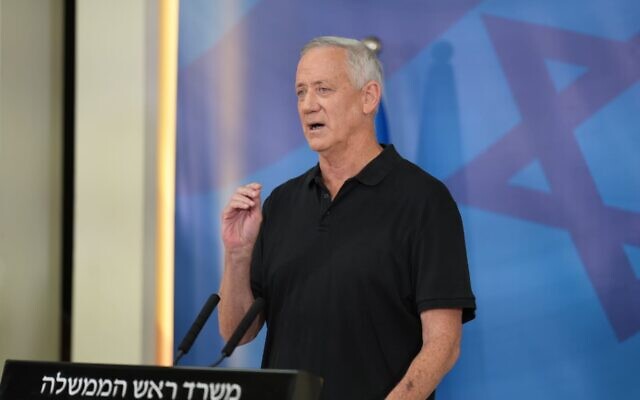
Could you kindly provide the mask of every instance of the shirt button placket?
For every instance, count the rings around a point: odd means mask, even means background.
[[[323,211],[320,218],[319,229],[321,231],[326,231],[328,227],[327,218],[331,213],[331,202],[329,193],[323,191],[321,195],[321,206]]]

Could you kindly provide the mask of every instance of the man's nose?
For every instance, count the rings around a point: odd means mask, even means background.
[[[319,106],[318,101],[317,103],[317,98],[313,92],[314,91],[309,91],[311,92],[306,93],[302,99],[301,102],[301,109],[304,113],[308,113],[313,112],[318,110]]]

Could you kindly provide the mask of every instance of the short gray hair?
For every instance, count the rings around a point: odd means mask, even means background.
[[[367,82],[372,81],[378,82],[382,92],[383,84],[383,73],[382,66],[375,53],[359,40],[348,38],[332,36],[323,36],[312,39],[301,50],[301,57],[305,55],[309,50],[316,48],[329,47],[337,47],[345,49],[347,53],[348,67],[352,83],[357,89],[361,89]]]

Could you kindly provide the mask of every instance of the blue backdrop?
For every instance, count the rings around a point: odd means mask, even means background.
[[[640,399],[640,328],[640,3],[636,0],[493,0],[374,0],[260,0],[226,1],[190,0],[181,2],[180,17],[176,226],[175,338],[178,343],[209,294],[218,290],[221,271],[220,210],[237,184],[259,180],[267,193],[282,182],[307,170],[317,159],[307,148],[297,119],[294,80],[299,48],[312,37],[329,34],[362,38],[373,34],[382,40],[386,83],[384,128],[399,152],[445,182],[458,202],[464,219],[473,286],[478,302],[477,319],[464,327],[463,353],[456,367],[440,386],[439,399]],[[184,359],[184,364],[205,365],[213,361],[223,346],[213,317],[191,352]],[[259,367],[264,331],[257,341],[238,350],[226,365]]]

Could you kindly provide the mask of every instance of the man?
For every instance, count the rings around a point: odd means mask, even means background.
[[[442,183],[399,156],[392,145],[384,148],[377,143],[373,120],[382,94],[382,72],[377,58],[358,40],[321,36],[304,47],[297,69],[295,86],[302,129],[310,148],[318,154],[318,166],[276,188],[260,210],[261,185],[255,182],[237,189],[222,213],[222,233],[225,250],[225,267],[220,290],[220,331],[227,339],[255,298],[264,297],[267,307],[242,341],[252,341],[265,320],[268,328],[263,359],[264,368],[304,369],[324,377],[323,399],[433,399],[436,386],[458,358],[462,323],[474,317],[475,301],[470,286],[461,220],[456,205]]]

